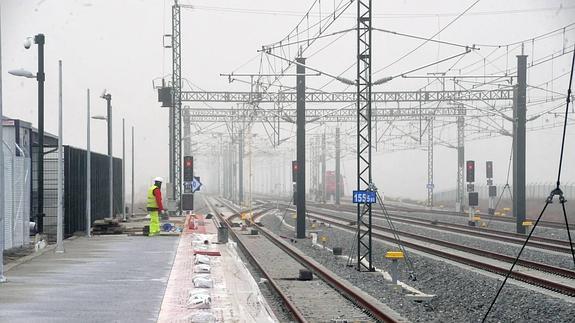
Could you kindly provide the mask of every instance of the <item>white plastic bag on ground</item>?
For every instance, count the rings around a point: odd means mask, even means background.
[[[194,263],[197,264],[204,264],[209,265],[210,263],[210,258],[208,256],[204,255],[197,254],[195,257]]]
[[[187,304],[186,304],[188,308],[197,309],[209,309],[211,306],[211,297],[207,294],[192,294],[188,299]]]
[[[199,273],[210,273],[211,269],[210,265],[202,264],[198,264],[194,266],[194,272]]]
[[[194,277],[192,280],[196,288],[212,288],[213,286],[213,281],[211,278],[207,277]]]
[[[185,318],[186,323],[187,322],[202,323],[212,323],[217,321],[216,317],[213,313],[206,311],[200,311],[202,312],[197,312],[190,315]]]

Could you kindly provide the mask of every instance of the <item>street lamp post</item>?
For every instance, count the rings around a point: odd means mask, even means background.
[[[62,128],[62,115],[63,111],[62,92],[62,62],[60,59],[59,64],[59,108],[58,117],[59,121],[58,126],[58,155],[57,172],[58,170],[57,179],[58,183],[57,184],[57,243],[55,253],[64,253],[65,251],[63,243],[63,191],[62,181],[63,173],[62,175],[63,167],[63,147],[62,143],[63,139]]]
[[[112,108],[111,104],[112,96],[104,90],[104,92],[101,96],[101,98],[106,100],[107,104],[107,117],[103,118],[99,117],[93,117],[96,119],[105,120],[107,121],[108,141],[109,168],[109,213],[111,217],[115,217],[113,206],[113,162],[112,139]]]
[[[122,118],[122,211],[123,219],[124,223],[126,221],[125,200],[125,177],[126,179],[125,172],[125,120],[126,119]]]
[[[91,157],[90,134],[91,123],[90,116],[90,91],[91,90],[87,89],[87,136],[86,173],[86,235],[88,238],[91,237]]]
[[[45,79],[44,66],[44,52],[45,36],[42,34],[38,34],[34,36],[34,43],[38,45],[38,71],[36,75],[28,71],[22,69],[9,71],[10,74],[17,76],[29,78],[36,78],[38,83],[38,166],[37,179],[38,183],[36,224],[38,233],[43,233],[43,222],[44,214],[43,210],[44,188],[44,154],[43,150],[44,146],[44,83]],[[24,43],[24,47],[27,49],[31,48],[32,39],[28,37]]]
[[[132,218],[133,218],[135,214],[134,209],[134,128],[132,125],[131,132],[131,148],[132,146],[131,152],[132,156],[131,161],[131,210]]]
[[[43,233],[43,219],[45,215],[43,210],[44,200],[44,123],[44,84],[45,80],[44,67],[44,51],[45,37],[43,34],[39,34],[34,37],[34,41],[38,46],[38,70],[37,74],[38,88],[38,164],[38,195],[37,227],[38,233]]]

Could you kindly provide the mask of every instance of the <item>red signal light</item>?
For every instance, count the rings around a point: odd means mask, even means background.
[[[467,182],[471,183],[474,182],[475,174],[475,162],[471,160],[470,160],[466,162],[467,168],[467,175],[466,173]]]

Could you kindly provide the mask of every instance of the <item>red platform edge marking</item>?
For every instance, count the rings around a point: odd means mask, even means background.
[[[200,214],[195,214],[193,215],[191,214],[187,216],[184,224],[185,228],[185,233],[190,234],[194,233],[205,234],[207,233],[204,216]],[[194,255],[221,256],[221,253],[217,250],[193,250]],[[196,221],[194,226],[193,222],[195,219]]]
[[[193,251],[194,255],[198,254],[199,255],[216,256],[221,256],[221,253],[219,251],[201,250],[195,250]]]

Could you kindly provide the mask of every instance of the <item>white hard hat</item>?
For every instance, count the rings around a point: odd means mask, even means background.
[[[163,178],[161,177],[157,177],[152,181],[157,182],[163,182]]]

